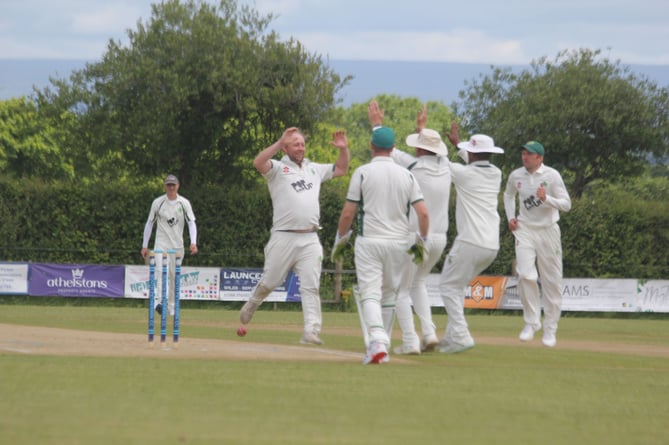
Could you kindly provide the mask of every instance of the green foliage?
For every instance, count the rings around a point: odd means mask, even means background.
[[[590,189],[581,199],[574,201],[572,210],[562,218],[563,244],[566,277],[623,277],[660,278],[669,276],[669,258],[666,254],[669,244],[669,181],[665,179],[651,179],[647,178],[620,185],[601,184]],[[655,184],[655,189],[645,186],[650,183]]]
[[[72,179],[74,172],[74,168],[71,162],[59,147],[59,131],[49,121],[39,114],[34,104],[25,98],[18,98],[0,101],[0,172],[4,175],[8,175],[18,178],[33,178]]]
[[[385,110],[384,125],[393,129],[396,135],[396,146],[401,150],[413,152],[413,150],[405,145],[405,140],[408,135],[415,132],[417,115],[423,108],[424,104],[416,98],[404,98],[394,95],[381,95],[371,98],[378,102],[381,109]],[[337,114],[333,116],[341,127],[346,129],[354,161],[351,166],[351,172],[358,166],[367,162],[371,159],[370,149],[371,127],[367,113],[368,103],[352,104],[351,107],[345,110],[339,109]],[[430,101],[426,103],[428,116],[427,127],[439,131],[443,136],[445,132],[450,129],[450,123],[456,118],[449,107],[440,102]]]
[[[309,131],[332,109],[336,92],[347,82],[326,66],[320,57],[307,53],[298,41],[282,41],[276,33],[266,31],[272,16],[261,16],[248,7],[239,8],[235,0],[222,0],[216,7],[201,1],[170,0],[152,6],[152,17],[145,23],[138,22],[136,30],[128,30],[128,47],[111,40],[101,60],[72,75],[69,82],[61,80],[52,81],[55,91],[48,89],[38,94],[39,105],[54,119],[69,111],[75,112],[77,120],[68,140],[79,167],[77,175],[100,174],[106,171],[120,172],[119,176],[134,175],[156,176],[172,171],[188,182],[232,183],[248,177],[249,152],[255,152],[274,141],[286,127],[295,125]]]
[[[0,210],[5,216],[5,223],[0,226],[0,261],[27,261],[69,263],[139,264],[142,235],[151,202],[163,192],[160,181],[149,184],[136,184],[125,181],[115,183],[103,181],[85,186],[68,182],[48,184],[37,180],[12,180],[0,178]],[[669,258],[665,253],[669,247],[669,178],[648,176],[617,185],[601,183],[591,185],[583,197],[573,200],[572,210],[561,215],[561,222],[565,277],[606,277],[663,279],[669,276]],[[263,267],[264,247],[269,237],[272,220],[272,206],[265,181],[257,181],[250,184],[182,186],[180,192],[191,201],[197,218],[199,255],[186,255],[186,265],[216,267]],[[321,230],[319,234],[324,250],[323,268],[334,268],[330,255],[348,184],[344,177],[323,183],[321,191]],[[483,273],[497,275],[509,275],[515,257],[513,237],[503,221],[500,226],[500,250],[494,263]],[[354,269],[353,248],[344,253],[343,267],[346,271]],[[454,213],[450,211],[449,249],[456,235]],[[443,256],[432,271],[438,274],[443,264]]]
[[[669,90],[630,73],[628,68],[600,57],[601,51],[584,50],[559,53],[554,61],[543,58],[532,62],[531,69],[516,73],[509,69],[494,68],[491,74],[469,83],[467,89],[460,94],[459,113],[463,118],[467,132],[491,134],[499,146],[506,148],[507,156],[501,158],[503,170],[509,171],[520,163],[520,153],[514,148],[529,140],[539,140],[546,148],[547,164],[552,165],[562,172],[572,196],[580,196],[590,182],[600,179],[616,180],[641,173],[649,155],[666,155],[669,151]]]
[[[0,255],[4,261],[46,261],[66,263],[97,263],[132,264],[140,261],[141,238],[144,222],[157,188],[127,183],[101,183],[86,187],[68,182],[48,184],[37,180],[11,181],[3,179],[0,183],[0,208],[11,209],[8,224],[0,225]]]

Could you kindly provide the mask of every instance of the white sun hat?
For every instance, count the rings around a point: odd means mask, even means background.
[[[411,147],[420,148],[434,153],[438,155],[446,156],[448,152],[447,147],[442,140],[440,134],[435,130],[424,128],[421,132],[409,135],[406,139],[406,144]]]
[[[486,135],[476,134],[471,136],[470,140],[458,143],[457,147],[473,153],[504,153],[503,149],[499,147],[496,147],[492,138]]]

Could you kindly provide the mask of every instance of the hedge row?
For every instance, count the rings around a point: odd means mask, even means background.
[[[85,186],[65,183],[15,182],[0,179],[0,211],[4,216],[0,229],[0,261],[17,261],[106,264],[139,264],[143,229],[152,200],[163,192],[160,185],[117,183],[102,183]],[[661,197],[640,198],[638,193],[606,187],[574,201],[572,211],[562,215],[562,224],[565,277],[613,277],[663,279],[669,278],[669,206],[666,194]],[[200,187],[182,187],[181,193],[191,200],[197,219],[200,254],[193,257],[187,256],[185,264],[220,267],[261,267],[263,263],[263,249],[268,237],[271,224],[271,205],[266,184],[259,181],[225,188],[211,185]],[[347,185],[346,180],[335,180],[324,184],[321,194],[321,236],[325,255],[324,268],[334,267],[328,259]],[[514,256],[513,237],[503,223],[500,228],[502,245],[496,260],[486,273],[510,275]],[[455,235],[454,211],[450,213],[449,245]],[[344,269],[353,269],[353,262],[350,256],[344,262]]]

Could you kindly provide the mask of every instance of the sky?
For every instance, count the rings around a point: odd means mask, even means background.
[[[334,60],[418,61],[524,65],[544,56],[553,60],[559,51],[582,48],[599,49],[611,60],[618,60],[627,65],[669,65],[669,0],[472,0],[456,2],[445,0],[239,0],[238,4],[249,5],[263,15],[272,13],[275,17],[268,27],[287,39],[292,37],[300,41],[309,52]],[[127,29],[136,29],[137,20],[147,21],[151,16],[151,5],[156,0],[0,0],[0,59],[41,59],[100,60],[110,38],[125,43]]]

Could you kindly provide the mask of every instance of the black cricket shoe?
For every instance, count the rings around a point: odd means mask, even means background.
[[[162,304],[159,304],[155,306],[155,311],[160,315],[162,315]]]

